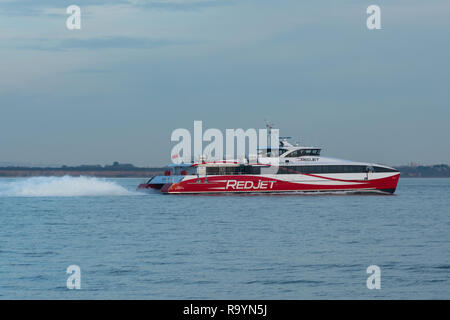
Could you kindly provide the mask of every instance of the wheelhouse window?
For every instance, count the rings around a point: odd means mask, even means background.
[[[310,156],[320,156],[320,153],[321,149],[299,149],[294,151],[293,151],[285,156],[286,157],[293,157]]]

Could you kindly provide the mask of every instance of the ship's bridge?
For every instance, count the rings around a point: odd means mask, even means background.
[[[259,157],[278,157],[295,158],[307,156],[310,157],[319,157],[320,155],[321,149],[315,147],[295,146],[288,142],[289,137],[280,137],[279,144],[279,148],[265,148],[259,149],[258,154]]]
[[[320,148],[308,147],[299,147],[292,150],[286,150],[286,152],[280,152],[280,157],[290,157],[288,158],[296,157],[311,156],[315,157],[319,157],[320,155],[321,150]]]

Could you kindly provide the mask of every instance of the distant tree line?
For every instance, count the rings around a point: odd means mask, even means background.
[[[167,170],[167,167],[137,167],[131,164],[122,164],[115,162],[111,165],[91,165],[69,166],[64,165],[60,167],[32,167],[14,166],[0,167],[0,176],[18,176],[37,175],[41,174],[43,175],[56,174],[61,175],[65,173],[70,174],[92,174],[98,176],[142,176],[159,174]],[[450,177],[450,167],[446,164],[440,164],[438,165],[427,166],[417,165],[396,167],[401,173],[401,177]]]
[[[396,168],[401,172],[401,177],[450,177],[450,167],[445,164],[438,164],[440,165],[424,166],[420,165],[416,166],[401,166]]]
[[[115,162],[111,165],[104,165],[106,166],[98,165],[87,165],[71,166],[63,165],[60,167],[36,167],[18,166],[14,166],[0,167],[0,171],[159,171],[157,172],[166,170],[166,167],[159,168],[157,167],[137,167],[132,164],[122,164]]]

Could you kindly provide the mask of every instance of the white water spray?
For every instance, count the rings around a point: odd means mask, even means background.
[[[35,177],[23,179],[17,179],[13,181],[0,181],[0,197],[16,196],[19,197],[68,197],[91,196],[124,196],[138,194],[130,191],[113,181],[92,177],[78,177],[64,176],[62,177]]]

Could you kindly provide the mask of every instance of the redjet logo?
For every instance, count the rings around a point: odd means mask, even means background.
[[[275,182],[276,181],[264,181],[258,180],[258,182],[257,183],[252,181],[246,181],[228,180],[226,186],[227,190],[231,189],[236,190],[245,190],[272,189]]]

